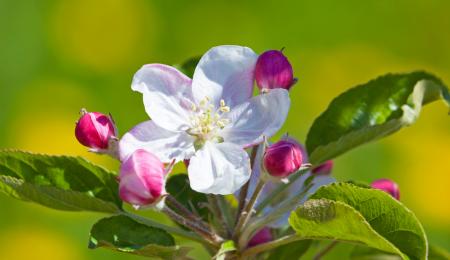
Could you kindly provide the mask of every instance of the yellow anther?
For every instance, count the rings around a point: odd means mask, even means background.
[[[225,102],[222,98],[220,101],[220,107],[224,107],[225,106]]]
[[[226,106],[222,106],[222,108],[221,106],[219,110],[224,113],[226,113],[230,111],[230,107]]]

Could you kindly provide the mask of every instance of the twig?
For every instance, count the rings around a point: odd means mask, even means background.
[[[216,246],[220,245],[220,243],[224,240],[216,234],[206,229],[205,229],[196,222],[194,222],[185,218],[184,217],[179,215],[174,211],[168,207],[164,206],[161,211],[166,214],[174,221],[190,229],[199,235],[204,238],[213,245]]]
[[[236,216],[236,223],[237,223],[243,210],[245,205],[249,187],[250,183],[250,178],[245,185],[241,188],[239,195],[239,199],[238,208]],[[255,165],[254,164],[259,146],[258,144],[257,146],[253,147],[252,150],[250,160],[250,162],[252,169],[253,170]],[[252,172],[253,175],[253,171]]]
[[[243,228],[247,223],[251,217],[254,211],[254,206],[256,202],[258,197],[264,186],[265,182],[260,179],[259,179],[255,188],[255,190],[251,197],[249,202],[246,205],[240,216],[233,233],[233,237],[234,239],[238,238]]]
[[[208,194],[207,197],[209,203],[210,209],[215,218],[218,222],[219,226],[219,230],[218,230],[221,235],[228,237],[230,236],[230,232],[228,228],[224,213],[221,208],[219,204],[217,196],[213,194]]]

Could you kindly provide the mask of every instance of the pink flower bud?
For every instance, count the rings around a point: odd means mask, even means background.
[[[266,227],[264,227],[264,228],[257,232],[251,239],[248,243],[248,247],[252,247],[257,245],[272,241],[273,239],[273,237],[270,228]]]
[[[293,77],[293,70],[291,65],[288,60],[281,51],[273,50],[269,50],[260,55],[257,61],[255,71],[255,76],[258,87],[262,90],[281,88],[289,90],[292,87],[296,80]]]
[[[293,139],[288,137],[273,144],[266,149],[263,160],[264,166],[265,168],[271,176],[280,178],[284,178],[297,171],[301,167],[303,160],[303,153],[301,145]]]
[[[316,175],[330,175],[333,168],[333,161],[331,160],[329,160],[312,169],[312,173]]]
[[[76,125],[75,131],[75,135],[77,139],[81,144],[94,150],[103,150],[108,149],[110,139],[117,136],[117,132],[114,124],[112,120],[109,116],[96,112],[90,112],[82,111],[82,115]]]
[[[399,200],[400,196],[398,184],[393,181],[389,179],[379,179],[372,182],[371,185],[372,188],[377,189],[384,191],[388,193],[396,199]]]
[[[122,164],[120,169],[119,184],[119,194],[122,200],[134,205],[141,206],[151,204],[158,201],[161,196],[165,194],[165,176],[166,172],[163,163],[153,154],[142,149],[139,149],[129,156]]]

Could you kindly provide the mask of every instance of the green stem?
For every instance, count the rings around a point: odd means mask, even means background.
[[[234,220],[232,212],[232,210],[229,204],[226,200],[224,196],[216,196],[217,201],[221,212],[223,214],[229,237],[231,237],[234,225]]]
[[[268,205],[275,199],[280,196],[280,194],[297,180],[304,172],[308,171],[309,168],[303,168],[305,169],[301,169],[297,172],[289,177],[289,182],[283,185],[280,185],[268,195],[265,199],[261,201],[255,209],[256,210],[256,214],[258,214]]]
[[[249,187],[250,183],[250,178],[241,189],[239,194],[238,211],[237,209],[236,219],[236,223],[239,221],[240,217],[245,205]],[[254,163],[256,159],[257,152],[259,148],[259,145],[258,145],[254,147],[253,146],[250,159],[250,164],[252,169],[252,173],[253,175]]]
[[[333,242],[328,245],[328,246],[323,249],[313,257],[313,260],[318,260],[322,259],[322,257],[331,251],[338,243],[338,241],[333,241]]]
[[[213,215],[218,222],[219,228],[218,226],[219,231],[218,229],[219,234],[220,234],[226,237],[229,237],[230,233],[226,222],[224,213],[221,208],[219,204],[217,196],[213,194],[208,194],[207,197],[209,205]]]
[[[304,186],[300,193],[296,196],[294,196],[289,199],[282,202],[278,207],[274,208],[271,212],[264,216],[259,217],[253,220],[250,224],[246,226],[242,232],[238,242],[240,247],[244,247],[248,241],[255,233],[278,219],[286,213],[291,211],[295,209],[299,205],[301,200],[305,197],[312,186],[313,186],[311,182],[305,182],[306,186]]]
[[[254,211],[254,206],[260,193],[262,190],[265,184],[265,182],[260,179],[259,179],[256,185],[255,190],[252,196],[242,212],[236,225],[234,230],[233,237],[235,239],[239,238],[243,228],[248,222],[252,215]]]

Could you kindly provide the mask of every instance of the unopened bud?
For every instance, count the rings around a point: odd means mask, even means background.
[[[303,159],[303,153],[301,145],[296,141],[291,138],[287,137],[273,144],[266,149],[263,160],[264,166],[267,171],[270,175],[274,177],[283,178],[287,177],[291,174],[299,170],[302,165]]]
[[[255,77],[257,84],[261,91],[278,88],[282,88],[288,90],[295,84],[296,80],[293,76],[293,70],[291,65],[288,60],[281,51],[273,50],[269,50],[260,55],[257,61],[255,69]]]
[[[264,228],[257,232],[251,239],[248,243],[248,247],[252,247],[257,245],[269,242],[273,240],[273,235],[272,237],[271,229],[268,227],[264,227]]]
[[[333,168],[333,161],[331,160],[329,160],[312,169],[312,173],[315,175],[330,175]]]
[[[372,188],[384,191],[388,193],[396,199],[399,200],[400,196],[399,188],[397,184],[393,181],[389,179],[380,179],[372,182],[371,185]]]
[[[82,109],[82,115],[76,125],[75,131],[75,135],[78,141],[83,145],[90,148],[94,151],[99,152],[102,150],[108,150],[111,139],[116,138],[117,134],[117,130],[111,117],[97,112],[88,112]]]
[[[120,169],[119,184],[119,194],[121,199],[126,202],[136,206],[142,206],[152,204],[159,201],[162,195],[166,194],[165,187],[165,179],[166,171],[163,163],[154,154],[142,149],[138,149],[123,162]]]

